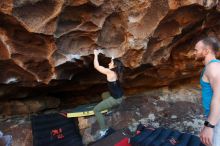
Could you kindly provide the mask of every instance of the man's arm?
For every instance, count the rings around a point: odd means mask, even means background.
[[[214,64],[210,64],[207,74],[208,79],[212,87],[213,91],[213,95],[210,108],[210,113],[208,119],[208,120],[211,124],[215,125],[219,122],[220,118],[220,63],[212,63]]]
[[[207,120],[213,125],[215,125],[219,122],[220,118],[220,64],[218,63],[212,63],[207,67],[207,71],[205,74],[205,75],[208,79],[212,87],[213,93],[212,99],[210,107],[210,112]],[[212,145],[212,141],[214,132],[214,129],[209,127],[204,126],[201,132],[200,133],[200,138],[203,144],[208,145]]]

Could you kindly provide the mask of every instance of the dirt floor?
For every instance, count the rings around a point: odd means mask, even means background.
[[[196,135],[198,134],[203,124],[203,118],[202,109],[200,105],[195,103],[183,101],[174,101],[176,102],[162,100],[157,96],[146,96],[136,96],[127,98],[120,106],[113,109],[111,113],[106,115],[106,119],[108,124],[112,127],[117,130],[128,127],[131,131],[134,130],[139,123],[147,124],[151,125],[155,127],[161,127],[170,128],[178,130],[182,132],[189,132]],[[13,146],[32,146],[32,135],[31,124],[29,116],[16,116],[12,117],[0,117],[0,129],[4,134],[8,134],[12,135],[13,139]],[[81,134],[83,138],[83,143],[87,144],[93,141],[93,137],[96,132],[99,128],[94,116],[88,117],[79,119],[79,125]]]

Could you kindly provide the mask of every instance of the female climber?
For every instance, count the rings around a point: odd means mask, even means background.
[[[121,61],[117,59],[114,59],[112,58],[110,63],[108,64],[108,68],[106,68],[102,66],[99,65],[98,56],[102,51],[103,50],[94,50],[94,66],[96,70],[105,75],[106,75],[107,83],[109,91],[110,92],[105,92],[101,95],[103,99],[103,100],[94,107],[94,112],[97,119],[98,123],[100,127],[100,130],[96,136],[96,139],[100,139],[105,137],[113,133],[114,130],[106,125],[104,117],[101,112],[102,110],[109,109],[115,106],[120,105],[123,99],[123,90],[120,84],[120,82],[122,77],[122,73],[124,69],[124,67]]]

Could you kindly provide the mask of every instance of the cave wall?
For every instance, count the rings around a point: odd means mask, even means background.
[[[191,79],[196,80],[200,74],[202,62],[195,61],[192,50],[195,44],[201,37],[208,36],[214,36],[220,39],[220,5],[218,0],[118,0],[9,0],[0,0],[0,98],[5,105],[10,106],[7,100],[14,99],[29,103],[29,98],[33,98],[41,102],[41,98],[37,98],[44,96],[60,98],[67,102],[74,101],[74,105],[98,100],[96,95],[106,90],[105,81],[105,77],[94,70],[93,63],[93,50],[98,47],[106,48],[104,52],[106,56],[100,54],[100,63],[105,66],[108,62],[110,57],[114,56],[122,60],[126,68],[124,75],[123,87],[127,93],[153,88],[168,86]],[[74,97],[74,99],[64,99],[64,97]],[[76,99],[83,100],[77,103]],[[51,107],[57,107],[56,104]]]

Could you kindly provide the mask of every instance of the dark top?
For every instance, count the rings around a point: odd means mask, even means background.
[[[109,81],[107,82],[110,94],[113,98],[117,99],[122,97],[123,95],[123,90],[121,86],[119,81],[117,79],[116,81],[110,82]]]

